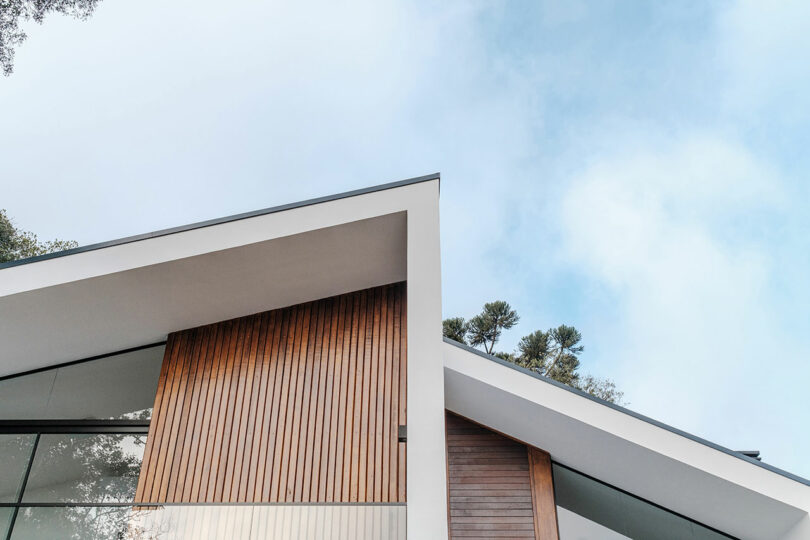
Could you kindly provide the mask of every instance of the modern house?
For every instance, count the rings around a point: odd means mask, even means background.
[[[552,381],[442,337],[438,174],[0,265],[0,535],[14,540],[37,538],[194,539],[202,538],[347,539],[535,538],[540,539],[810,539],[810,481]]]

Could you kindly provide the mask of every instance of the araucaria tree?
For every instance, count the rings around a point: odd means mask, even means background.
[[[585,349],[581,344],[581,335],[577,329],[571,326],[561,325],[544,332],[539,330],[522,338],[517,347],[518,353],[514,357],[514,362],[545,376],[575,387],[579,379],[578,369],[580,365],[578,356]]]
[[[74,241],[54,240],[44,242],[38,241],[37,236],[30,232],[17,229],[4,210],[0,208],[0,263],[31,257],[48,253],[56,252],[74,248],[79,245]]]
[[[494,301],[496,302],[486,303],[481,313],[469,320],[467,324],[467,334],[471,345],[476,346],[482,345],[487,353],[492,354],[494,346],[500,337],[503,330],[512,328],[519,320],[519,317],[507,302],[501,301]]]
[[[514,363],[549,378],[584,391],[602,399],[616,403],[622,403],[623,394],[610,379],[598,378],[591,375],[581,376],[578,372],[580,365],[579,355],[584,351],[581,333],[573,326],[561,325],[546,331],[538,330],[521,338],[514,353],[499,352],[494,350],[503,330],[509,329],[516,325],[519,320],[518,314],[506,301],[495,301],[484,305],[483,311],[466,322],[461,316],[443,320],[443,333],[445,337],[471,346],[482,346],[485,352]]]

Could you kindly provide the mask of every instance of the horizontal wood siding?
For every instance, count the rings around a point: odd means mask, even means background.
[[[549,504],[554,508],[553,490],[550,473],[550,461],[546,461],[548,476],[544,476],[543,456],[548,460],[548,454],[516,441],[448,412],[446,416],[450,538],[536,538],[544,540],[556,538],[556,515],[549,521]]]
[[[174,333],[169,335],[135,502],[405,502],[405,444],[397,442],[397,426],[406,424],[406,348],[405,283],[400,283],[348,294]]]

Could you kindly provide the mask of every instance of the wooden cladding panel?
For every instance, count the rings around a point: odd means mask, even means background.
[[[405,284],[401,283],[348,294],[174,333],[169,335],[135,502],[405,502],[405,443],[398,443],[398,426],[406,424],[406,319]]]
[[[557,539],[557,524],[549,455],[544,452],[516,441],[448,412],[446,416],[450,538],[536,538],[540,540]]]
[[[533,503],[535,518],[535,532],[537,540],[558,540],[558,527],[550,454],[532,447],[528,447],[528,453],[531,478]]]

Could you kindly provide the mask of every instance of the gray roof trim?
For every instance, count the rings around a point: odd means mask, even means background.
[[[396,188],[433,180],[440,180],[440,172],[432,174],[383,184],[379,185],[311,199],[219,218],[127,237],[79,247],[67,250],[8,262],[0,263],[0,270],[12,267],[41,261],[105,248],[187,231],[226,223],[303,207]]]
[[[444,337],[444,342],[467,351],[476,355],[527,375],[615,410],[698,443],[779,475],[810,487],[810,480],[801,477],[722,446],[668,425],[623,407],[596,397],[588,393],[540,375],[535,372],[494,356],[488,354],[469,346]]]

